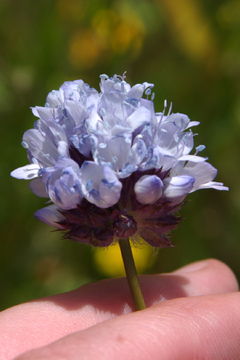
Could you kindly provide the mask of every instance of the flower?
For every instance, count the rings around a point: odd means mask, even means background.
[[[30,187],[37,196],[49,198],[52,204],[36,212],[36,216],[44,222],[64,231],[67,238],[98,246],[107,246],[117,238],[130,237],[142,238],[153,246],[172,246],[166,235],[180,220],[175,214],[188,194],[200,189],[213,188],[219,190],[228,190],[223,184],[213,181],[218,171],[203,157],[197,154],[206,148],[202,145],[196,147],[195,153],[191,154],[194,147],[194,135],[190,128],[200,124],[179,113],[166,112],[166,103],[163,112],[155,113],[152,90],[153,84],[146,83],[130,86],[125,80],[125,76],[115,76],[100,75],[100,93],[81,80],[65,82],[58,90],[49,93],[44,107],[33,107],[32,112],[38,118],[33,129],[27,130],[23,136],[22,146],[26,148],[30,163],[13,171],[11,175],[16,178],[31,180]]]

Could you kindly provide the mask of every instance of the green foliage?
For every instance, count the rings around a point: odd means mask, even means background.
[[[36,198],[29,190],[27,184],[10,178],[9,174],[11,170],[26,163],[25,151],[20,147],[21,138],[24,131],[32,126],[34,119],[28,107],[43,104],[48,91],[58,88],[64,80],[81,78],[97,88],[99,74],[104,73],[110,74],[127,72],[128,81],[133,83],[146,81],[155,83],[156,98],[155,102],[157,110],[162,110],[164,98],[173,102],[173,111],[187,113],[194,121],[201,121],[197,143],[207,144],[207,153],[212,164],[219,169],[218,181],[223,181],[232,190],[228,193],[206,190],[191,195],[182,212],[183,222],[172,235],[176,248],[161,250],[155,258],[155,264],[149,271],[169,271],[188,262],[207,257],[216,257],[228,263],[239,276],[239,255],[240,249],[238,224],[240,206],[239,173],[239,143],[238,138],[240,123],[239,78],[240,56],[239,39],[240,21],[238,16],[240,8],[238,0],[212,2],[196,0],[182,0],[174,3],[167,0],[96,1],[72,0],[12,1],[2,0],[0,4],[0,39],[1,43],[0,66],[0,97],[1,135],[0,178],[2,191],[0,213],[1,229],[0,258],[1,308],[34,298],[68,290],[87,282],[102,278],[103,274],[94,262],[93,249],[62,239],[58,232],[53,232],[45,225],[38,222],[33,217],[34,211],[45,205],[44,200]]]

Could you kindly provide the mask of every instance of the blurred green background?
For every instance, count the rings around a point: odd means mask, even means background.
[[[34,219],[33,212],[45,205],[43,199],[39,199],[30,192],[27,182],[9,178],[10,171],[26,163],[26,152],[20,145],[23,132],[32,127],[34,118],[29,108],[36,105],[43,105],[48,92],[59,87],[66,80],[83,79],[92,86],[98,87],[99,73],[122,74],[126,69],[128,82],[135,83],[147,81],[155,83],[155,106],[159,112],[163,107],[163,99],[173,101],[173,111],[187,113],[192,120],[201,122],[195,144],[206,144],[209,161],[219,169],[218,180],[223,182],[231,188],[230,193],[211,190],[203,190],[190,195],[182,211],[183,223],[171,234],[176,248],[153,251],[140,248],[143,259],[142,269],[146,272],[165,272],[192,261],[208,257],[216,257],[228,263],[240,278],[239,257],[240,250],[239,231],[240,190],[239,181],[240,84],[240,2],[236,0],[223,1],[193,0],[111,0],[43,0],[39,1],[25,0],[0,0],[0,79],[1,149],[0,163],[1,199],[0,213],[1,229],[0,254],[0,309],[34,298],[69,290],[87,282],[118,274],[118,255],[110,256],[115,250],[104,250],[100,253],[92,248],[62,239],[61,234]]]

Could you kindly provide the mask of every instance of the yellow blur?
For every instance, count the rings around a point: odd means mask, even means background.
[[[123,264],[119,247],[118,243],[113,244],[113,245],[106,248],[94,248],[93,257],[96,265],[101,272],[108,276],[124,276],[125,274]],[[141,239],[140,244],[131,242],[131,246],[137,270],[140,273],[144,271],[152,265],[155,259],[155,250],[151,246],[147,244]]]

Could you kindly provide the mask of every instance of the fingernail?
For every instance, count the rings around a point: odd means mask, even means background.
[[[208,261],[204,260],[202,261],[200,261],[192,263],[181,268],[175,271],[175,272],[180,273],[189,273],[201,270],[206,267],[208,266]]]

